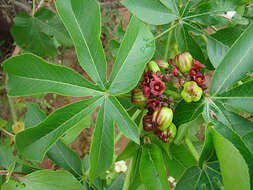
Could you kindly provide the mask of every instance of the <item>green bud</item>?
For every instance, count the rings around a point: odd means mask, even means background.
[[[154,61],[156,62],[160,69],[164,70],[169,68],[169,66],[168,62],[167,62],[163,60],[155,59]]]
[[[186,52],[179,54],[175,56],[175,63],[179,69],[182,73],[189,72],[191,70],[193,63],[193,59],[190,53],[189,52]]]
[[[148,68],[153,72],[151,73],[157,74],[155,73],[160,72],[160,69],[158,65],[155,61],[150,61],[148,64]]]
[[[135,89],[132,91],[132,95],[131,99],[132,103],[140,108],[146,105],[146,102],[148,98],[146,97],[144,97],[143,92],[142,90],[137,88],[138,89]]]

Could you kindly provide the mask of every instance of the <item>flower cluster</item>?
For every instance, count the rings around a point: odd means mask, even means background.
[[[205,84],[204,86],[205,76],[199,71],[206,67],[198,61],[192,58],[192,57],[187,51],[178,55],[176,55],[174,59],[170,59],[168,62],[161,60],[156,59],[149,62],[146,67],[144,72],[143,79],[137,88],[132,91],[132,103],[136,105],[139,109],[147,109],[147,114],[143,118],[143,129],[146,131],[152,131],[156,134],[159,139],[166,143],[171,142],[176,135],[177,127],[172,123],[173,117],[173,99],[168,95],[166,87],[170,81],[178,81],[179,85],[179,92],[182,88],[181,97],[187,102],[195,101],[199,101],[202,95],[204,89],[206,89]]]
[[[115,165],[114,169],[116,173],[125,172],[127,171],[127,166],[125,161],[123,160],[116,162]]]

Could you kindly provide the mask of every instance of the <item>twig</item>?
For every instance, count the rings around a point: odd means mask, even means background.
[[[44,0],[41,0],[38,5],[35,12],[37,12],[41,7],[44,3]]]

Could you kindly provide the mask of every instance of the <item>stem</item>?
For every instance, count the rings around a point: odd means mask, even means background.
[[[11,174],[12,177],[18,180],[19,180],[27,181],[28,180],[24,178],[16,175],[15,174],[23,175],[27,175],[26,174],[19,172],[15,172]],[[8,175],[9,174],[8,170],[3,170],[5,171],[0,171],[0,175]]]
[[[133,121],[135,120],[142,111],[142,110],[137,109],[136,111],[131,118]],[[123,135],[123,133],[122,132],[118,132],[120,133],[116,136],[115,143],[116,145],[117,143],[121,138]]]
[[[188,137],[186,137],[185,140],[185,142],[192,154],[197,162],[198,162],[199,158],[199,155],[197,151],[192,143]]]
[[[16,123],[17,121],[17,117],[14,105],[11,97],[8,96],[8,100],[10,108],[12,119],[13,123]]]
[[[168,61],[167,60],[169,49],[169,47],[172,35],[173,30],[172,29],[169,33],[166,45],[164,56],[164,61]],[[170,28],[172,28],[174,24],[174,21],[173,21]]]
[[[44,0],[41,0],[38,6],[35,11],[36,12],[40,9],[44,2]]]
[[[1,131],[2,131],[8,135],[14,137],[15,137],[15,135],[2,128]]]
[[[172,30],[174,28],[178,25],[178,23],[172,26],[168,29],[163,32],[155,37],[154,39],[156,40],[161,37],[165,34]]]
[[[120,94],[118,95],[117,96],[117,97],[126,98],[131,98],[131,95],[129,94]]]
[[[36,0],[33,0],[33,5],[32,14],[34,17],[36,10]]]
[[[133,162],[133,158],[131,158],[128,168],[127,172],[123,186],[122,190],[128,190],[129,189],[130,181],[132,166]]]

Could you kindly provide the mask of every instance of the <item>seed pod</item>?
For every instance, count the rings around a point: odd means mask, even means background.
[[[192,96],[184,90],[181,92],[181,95],[185,101],[185,102],[189,103],[192,102]]]
[[[193,59],[190,53],[189,52],[186,52],[179,54],[175,56],[175,63],[179,69],[182,73],[189,72],[191,70],[193,63]]]
[[[184,91],[185,91],[190,94],[192,94],[198,86],[196,82],[194,81],[189,81],[185,83],[184,86]]]
[[[203,92],[202,88],[198,87],[197,87],[194,92],[192,98],[192,99],[194,102],[198,102],[200,100],[203,93]]]
[[[173,142],[171,141],[175,138],[177,131],[177,130],[176,126],[172,123],[171,124],[167,130],[163,132],[165,133],[163,140],[162,138],[163,142],[168,143]]]
[[[146,105],[146,102],[148,98],[146,97],[144,97],[143,91],[140,89],[137,88],[132,91],[132,95],[131,99],[132,103],[138,107],[139,108],[140,108]]]

